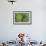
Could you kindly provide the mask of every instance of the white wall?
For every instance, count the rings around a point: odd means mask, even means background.
[[[9,40],[13,39],[13,40],[18,36],[16,35],[20,32],[25,32],[31,34],[31,38],[34,40],[41,41],[39,40],[43,40],[46,39],[42,37],[44,37],[44,32],[46,28],[44,28],[45,24],[46,23],[44,23],[46,18],[43,19],[43,17],[46,17],[46,16],[43,16],[42,3],[44,1],[40,0],[17,0],[13,5],[10,3],[6,1],[8,0],[0,0],[0,40]],[[22,10],[26,11],[25,10],[29,11],[27,10],[32,11],[32,25],[14,25],[13,22],[13,11],[18,11],[18,10],[22,11]]]

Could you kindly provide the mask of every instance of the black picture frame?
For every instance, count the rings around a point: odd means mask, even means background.
[[[32,11],[13,11],[13,24],[16,25],[27,25],[31,24],[32,26]],[[27,13],[25,14],[29,13],[28,17],[29,15],[29,21],[27,22],[16,22],[16,17],[15,19],[17,13],[18,14],[19,13],[21,13],[19,14],[24,13],[22,14]]]

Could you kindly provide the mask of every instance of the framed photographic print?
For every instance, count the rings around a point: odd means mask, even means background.
[[[28,24],[32,24],[32,11],[13,11],[13,24],[18,24],[16,25],[21,24],[19,25],[23,24],[24,25]]]

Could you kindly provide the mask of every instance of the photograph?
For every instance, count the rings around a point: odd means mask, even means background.
[[[13,24],[32,24],[32,11],[13,11]]]

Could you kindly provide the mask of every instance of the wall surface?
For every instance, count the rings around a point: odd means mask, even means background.
[[[31,35],[31,38],[34,40],[40,41],[41,40],[46,40],[45,35],[46,35],[45,31],[46,33],[45,29],[46,30],[45,26],[46,28],[46,20],[45,22],[46,18],[45,14],[46,15],[45,13],[46,11],[45,11],[43,6],[45,5],[42,0],[17,0],[13,5],[6,0],[0,0],[0,40],[15,40],[15,38],[16,38],[18,33],[21,32],[25,32]],[[32,11],[32,25],[14,25],[13,22],[13,11],[23,11],[21,10],[26,11],[24,10],[28,11]]]

